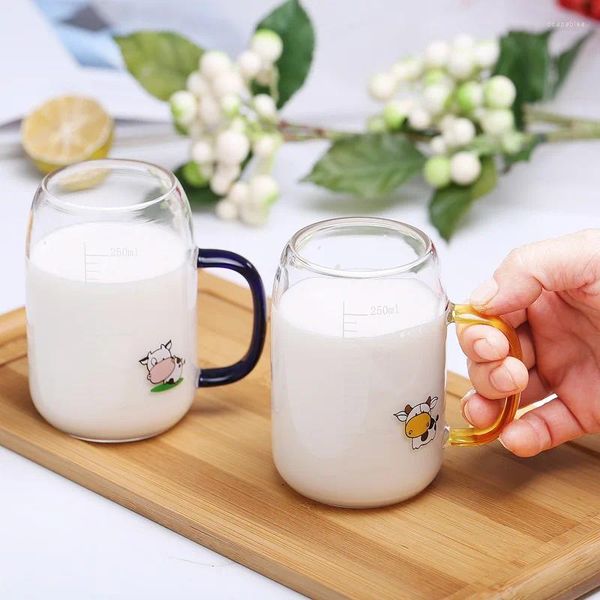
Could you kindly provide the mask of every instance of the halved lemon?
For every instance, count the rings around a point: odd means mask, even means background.
[[[114,127],[113,120],[97,101],[90,98],[68,95],[48,100],[24,119],[21,130],[23,148],[40,171],[47,173],[57,168],[85,160],[106,157],[111,147]]]

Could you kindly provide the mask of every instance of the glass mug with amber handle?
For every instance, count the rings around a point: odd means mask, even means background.
[[[469,446],[484,444],[496,439],[506,424],[514,418],[519,402],[519,394],[509,396],[496,423],[485,429],[447,427],[445,420],[445,348],[447,324],[466,326],[484,324],[498,328],[508,338],[511,355],[521,359],[519,340],[513,328],[499,318],[484,316],[469,305],[449,303],[442,286],[435,248],[426,234],[412,226],[387,219],[352,217],[322,221],[298,231],[285,246],[275,280],[272,307],[272,428],[274,464],[285,481],[299,493],[326,504],[354,508],[383,506],[411,498],[430,484],[440,470],[444,445]]]

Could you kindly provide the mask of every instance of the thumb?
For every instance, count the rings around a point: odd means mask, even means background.
[[[543,290],[556,292],[561,291],[580,289],[587,292],[600,294],[600,229],[590,229],[557,238],[530,244],[511,251],[495,272],[494,277],[477,288],[471,296],[471,303],[478,309],[489,314],[503,314],[527,308],[540,296]]]

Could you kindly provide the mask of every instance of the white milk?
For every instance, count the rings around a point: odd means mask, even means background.
[[[53,232],[33,245],[27,265],[27,307],[30,391],[36,408],[53,426],[79,437],[101,441],[128,440],[150,436],[171,427],[187,412],[194,397],[196,377],[196,272],[189,251],[175,233],[157,225],[102,222],[70,226]],[[170,341],[170,350],[162,349],[156,356],[162,359],[171,355],[185,361],[175,374],[180,383],[161,391],[150,391],[156,386],[148,379],[149,369],[138,361]]]
[[[407,279],[370,279],[312,278],[301,281],[286,291],[272,311],[272,372],[273,450],[276,467],[286,481],[305,496],[333,505],[359,507],[386,505],[412,496],[431,483],[441,466],[444,431],[445,340],[446,334],[445,300],[418,281]],[[439,416],[436,435],[415,450],[403,424],[395,415],[409,404],[413,406],[426,401],[429,396],[439,397],[431,416]]]

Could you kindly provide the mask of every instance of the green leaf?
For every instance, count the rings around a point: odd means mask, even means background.
[[[583,46],[592,34],[591,30],[581,37],[569,48],[554,58],[553,63],[555,70],[555,79],[552,91],[552,96],[556,93],[563,83],[580,51]]]
[[[425,158],[404,134],[368,133],[367,134],[351,136],[334,141],[329,149],[318,161],[303,181],[308,181],[337,192],[345,192],[364,197],[380,197],[388,194],[407,180],[421,171]]]
[[[517,93],[513,108],[516,124],[519,129],[523,129],[523,104],[528,103],[533,103],[551,95],[550,80],[552,69],[552,61],[549,51],[548,44],[551,30],[540,33],[533,33],[522,31],[512,31],[503,36],[500,41],[500,55],[495,67],[494,74],[503,74],[512,80],[516,87]]]
[[[298,0],[287,0],[268,15],[257,25],[256,29],[269,29],[276,32],[281,38],[283,42],[283,52],[276,64],[279,74],[277,85],[278,96],[276,100],[278,109],[282,107],[303,84],[310,70],[315,44],[315,34],[310,18]],[[261,86],[255,86],[255,92],[264,92],[268,93],[268,89]]]
[[[193,180],[191,181],[187,174],[188,170],[187,168],[191,163],[185,163],[176,169],[174,173],[177,178],[180,182],[185,191],[190,204],[207,204],[217,202],[221,197],[213,192],[207,184],[199,186],[194,184]]]
[[[119,47],[128,70],[148,92],[161,100],[168,100],[173,93],[179,90],[185,89],[187,78],[191,72],[198,69],[198,62],[203,50],[181,35],[171,32],[142,31],[124,36],[115,36],[115,40]]]
[[[153,393],[158,393],[169,390],[175,387],[180,384],[183,380],[183,378],[179,378],[175,383],[162,383],[157,385],[149,390]]]
[[[444,239],[448,241],[455,231],[461,220],[471,207],[475,200],[489,193],[495,186],[497,182],[497,170],[492,158],[484,158],[482,162],[482,170],[479,178],[471,186],[463,186],[452,184],[435,192],[429,204],[429,212],[430,220]]]

